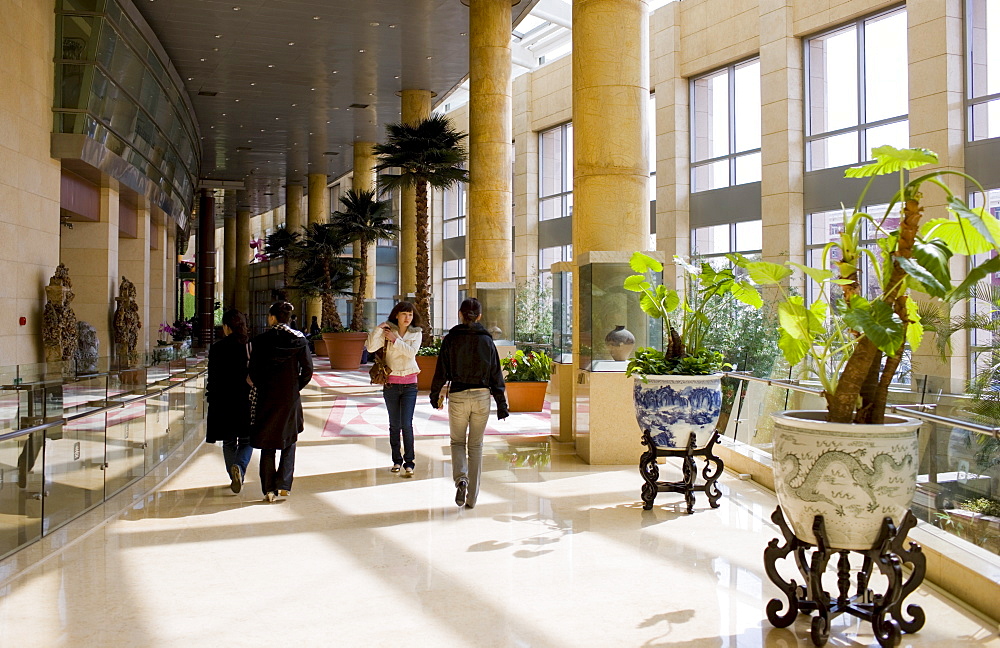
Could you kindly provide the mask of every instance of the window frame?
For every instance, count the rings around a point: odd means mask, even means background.
[[[572,217],[572,196],[573,192],[572,171],[572,159],[569,159],[569,141],[572,136],[572,121],[537,131],[538,143],[538,208],[537,215],[539,221],[548,221]],[[543,194],[543,189],[546,166],[545,161],[545,135],[557,130],[561,131],[559,158],[561,162],[561,169],[559,181],[560,191],[549,194]],[[547,218],[542,217],[545,212],[542,205],[547,202],[555,202],[559,202],[558,216]]]
[[[973,31],[973,18],[972,3],[977,0],[964,0],[963,5],[963,29],[964,43],[965,89],[964,96],[966,125],[966,139],[968,143],[1000,138],[1000,123],[996,127],[997,135],[976,138],[974,126],[974,111],[976,107],[994,102],[1000,103],[1000,92],[978,96],[974,95],[973,73],[975,61],[975,53]],[[1000,39],[1000,35],[994,35],[993,38]],[[1000,61],[995,64],[1000,67]]]

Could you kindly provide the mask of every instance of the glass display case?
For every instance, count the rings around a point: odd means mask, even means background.
[[[567,262],[558,262],[551,265],[552,287],[553,331],[553,358],[555,362],[568,364],[572,363],[572,320],[573,316],[572,273],[572,264]]]
[[[634,273],[629,264],[630,252],[592,252],[581,255],[579,271],[579,336],[580,368],[592,371],[624,371],[635,348],[649,347],[662,348],[662,323],[646,315],[641,309],[638,295],[624,289],[623,285],[626,278]],[[662,283],[662,273],[654,279],[657,284]]]
[[[476,298],[480,301],[482,308],[482,318],[480,322],[492,335],[497,345],[513,345],[515,310],[514,284],[507,282],[480,282],[466,287],[467,296]]]

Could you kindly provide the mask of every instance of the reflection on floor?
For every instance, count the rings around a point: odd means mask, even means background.
[[[761,556],[767,542],[778,534],[767,519],[775,503],[772,495],[727,473],[720,482],[725,492],[720,509],[708,509],[700,497],[694,515],[685,515],[680,496],[661,494],[653,511],[642,511],[636,467],[590,467],[579,461],[570,445],[555,443],[545,436],[496,436],[486,439],[483,489],[474,511],[454,506],[447,437],[418,438],[416,475],[409,479],[389,473],[388,443],[384,438],[320,436],[330,410],[330,391],[311,386],[305,400],[308,428],[300,440],[293,494],[275,504],[262,504],[255,459],[242,494],[230,493],[219,448],[202,444],[188,463],[158,490],[49,557],[18,572],[12,560],[0,564],[0,646],[447,646],[609,646],[740,647],[809,645],[807,619],[801,617],[790,629],[771,629],[763,613],[767,600],[779,594],[764,575]],[[903,637],[903,646],[1000,646],[996,629],[925,586],[908,600],[924,607],[929,623],[919,634]],[[835,623],[830,646],[875,645],[869,624],[842,618]]]

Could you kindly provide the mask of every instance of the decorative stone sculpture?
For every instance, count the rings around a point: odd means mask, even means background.
[[[78,335],[78,345],[75,357],[78,372],[85,373],[92,373],[97,371],[97,363],[99,355],[99,342],[95,327],[84,321],[79,321],[77,325]]]
[[[43,311],[43,342],[46,362],[70,361],[74,358],[77,346],[77,320],[70,305],[74,297],[67,267],[60,263],[45,289],[47,301]]]
[[[120,360],[128,367],[134,366],[138,361],[136,349],[138,341],[138,332],[142,325],[139,316],[138,306],[135,299],[136,291],[134,284],[123,276],[119,288],[119,296],[115,298],[117,303],[113,318],[114,338],[117,353],[121,354]]]

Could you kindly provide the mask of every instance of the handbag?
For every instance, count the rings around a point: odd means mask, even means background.
[[[248,396],[250,412],[250,425],[253,426],[256,418],[257,398],[257,389],[250,380],[248,375],[247,381],[250,385],[250,388]],[[251,352],[251,344],[248,342],[246,346],[247,352],[248,366]]]
[[[371,384],[379,385],[383,385],[387,383],[391,370],[386,361],[385,355],[388,342],[386,340],[382,348],[378,349],[373,355],[374,360],[369,372],[371,379]]]

